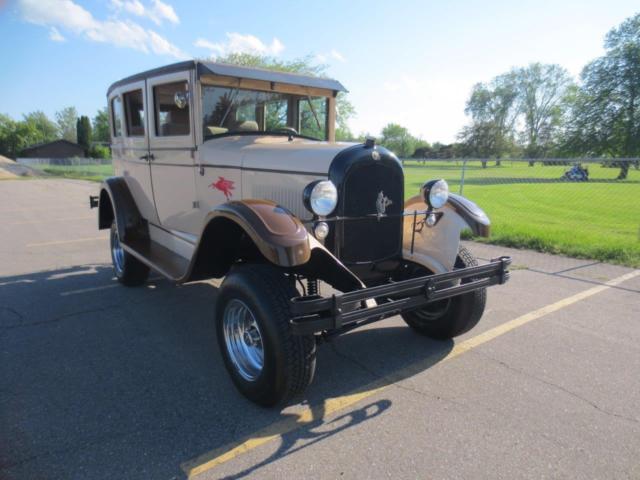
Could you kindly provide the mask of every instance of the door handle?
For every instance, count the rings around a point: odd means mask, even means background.
[[[153,153],[149,154],[147,154],[139,157],[140,160],[151,161],[155,160],[155,157]]]
[[[148,155],[148,160],[150,161],[154,161],[155,159],[155,155],[152,153]]]
[[[145,155],[139,157],[140,160],[143,160],[148,161],[149,159],[149,155],[145,154]]]

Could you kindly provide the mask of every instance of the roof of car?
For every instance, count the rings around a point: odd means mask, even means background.
[[[294,73],[275,71],[271,70],[198,60],[189,60],[160,67],[136,74],[115,82],[108,88],[107,96],[113,89],[126,84],[164,74],[181,71],[195,69],[199,77],[208,74],[257,80],[319,88],[339,92],[348,90],[339,82],[332,79]]]

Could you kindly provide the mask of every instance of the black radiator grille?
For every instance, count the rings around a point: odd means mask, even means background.
[[[359,217],[377,214],[376,205],[380,192],[392,202],[386,208],[385,214],[396,215],[403,211],[403,177],[401,169],[375,162],[365,162],[350,169],[344,181],[340,203],[342,207],[342,214],[347,217]],[[377,261],[398,254],[402,246],[402,217],[392,216],[378,218],[374,217],[342,221],[339,229],[340,243],[340,258],[348,263]]]

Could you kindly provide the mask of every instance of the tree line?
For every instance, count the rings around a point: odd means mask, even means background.
[[[577,82],[561,65],[535,63],[522,67],[516,67],[486,82],[475,84],[466,103],[465,113],[470,117],[470,123],[460,130],[457,142],[449,145],[435,144],[431,145],[411,135],[407,129],[397,124],[389,124],[381,132],[381,143],[393,149],[400,157],[443,158],[466,157],[498,160],[508,157],[536,159],[562,157],[636,158],[640,156],[640,13],[629,18],[608,32],[604,40],[605,54],[584,66]],[[629,165],[621,162],[620,178],[626,178]]]
[[[33,145],[64,139],[81,145],[84,149],[87,156],[98,158],[108,158],[111,154],[108,146],[110,139],[108,113],[106,107],[98,111],[91,121],[86,115],[79,116],[75,107],[67,107],[55,113],[55,120],[51,120],[43,111],[36,111],[23,115],[22,120],[15,120],[4,114],[0,114],[0,155],[12,158],[19,157],[24,149]]]

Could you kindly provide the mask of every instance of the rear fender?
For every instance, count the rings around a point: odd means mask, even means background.
[[[414,216],[410,215],[405,216],[404,220],[403,243],[403,258],[417,263],[424,266],[434,273],[444,273],[452,270],[454,266],[458,252],[461,232],[466,229],[470,229],[475,235],[488,237],[490,230],[490,222],[487,216],[476,204],[465,198],[454,194],[450,194],[449,200],[440,211],[443,215],[434,227],[424,226],[420,231],[415,233],[412,249],[413,225]],[[426,210],[427,206],[422,197],[418,195],[408,200],[405,204],[405,213],[411,213],[416,210]]]

